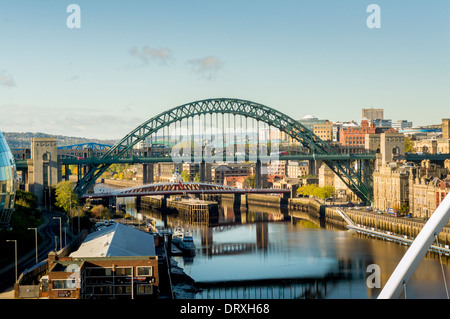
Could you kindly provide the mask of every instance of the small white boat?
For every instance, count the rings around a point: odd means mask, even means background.
[[[188,254],[191,255],[195,254],[195,245],[193,241],[192,231],[186,231],[182,228],[181,227],[177,227],[174,232],[172,238],[172,242],[176,245],[177,245],[179,249]]]

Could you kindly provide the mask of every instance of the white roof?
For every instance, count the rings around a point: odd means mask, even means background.
[[[131,227],[116,223],[116,224],[97,231],[88,235],[77,251],[71,253],[70,257],[78,258],[87,257],[114,257],[137,256],[152,256],[156,255],[154,243],[154,236]]]

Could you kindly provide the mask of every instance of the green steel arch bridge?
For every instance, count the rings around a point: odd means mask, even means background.
[[[84,165],[88,168],[77,184],[75,190],[80,197],[88,191],[112,163],[194,162],[222,162],[255,161],[257,170],[261,163],[279,160],[322,160],[363,202],[373,203],[370,171],[371,161],[375,160],[375,154],[340,154],[299,122],[273,108],[251,101],[229,98],[216,98],[197,101],[174,107],[151,118],[134,129],[113,146],[101,158],[69,158],[62,161],[62,165]],[[135,148],[139,143],[148,143],[152,145],[152,141],[171,146],[170,155],[136,155]],[[302,150],[301,154],[294,155],[280,152],[278,138],[281,133],[299,143]]]

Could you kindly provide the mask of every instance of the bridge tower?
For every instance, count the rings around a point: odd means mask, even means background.
[[[28,171],[28,183],[26,186],[26,190],[35,194],[38,198],[38,205],[43,206],[48,206],[50,198],[49,193],[49,187],[57,185],[59,178],[58,179],[57,147],[56,138],[33,138],[31,142],[31,159],[27,159]]]

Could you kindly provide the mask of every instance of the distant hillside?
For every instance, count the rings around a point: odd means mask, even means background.
[[[11,149],[26,148],[30,148],[31,144],[31,139],[34,137],[52,137],[57,138],[57,146],[63,146],[76,144],[89,143],[97,143],[113,145],[118,141],[116,140],[110,140],[90,139],[78,137],[71,137],[59,135],[54,135],[42,133],[34,133],[28,132],[24,133],[14,132],[2,132],[8,144]]]

